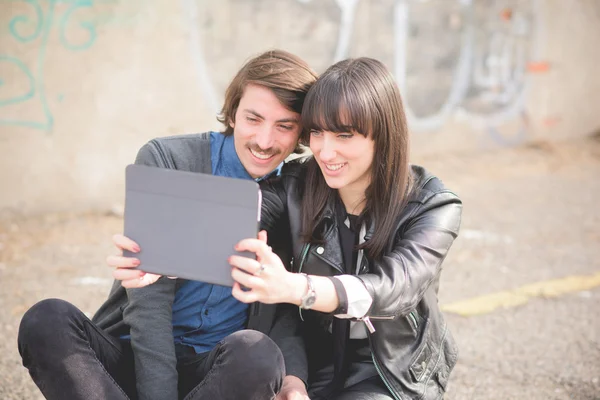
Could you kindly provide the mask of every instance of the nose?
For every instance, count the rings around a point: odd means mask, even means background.
[[[335,143],[335,141],[329,134],[324,134],[320,144],[321,144],[319,153],[319,157],[322,161],[327,162],[332,161],[336,158],[337,154]]]
[[[267,150],[273,147],[275,140],[275,132],[269,127],[265,126],[259,128],[257,132],[255,137],[256,143],[262,150]]]

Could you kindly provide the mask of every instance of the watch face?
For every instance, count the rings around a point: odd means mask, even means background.
[[[310,296],[305,300],[304,308],[309,308],[313,306],[316,300],[316,296],[314,294]]]

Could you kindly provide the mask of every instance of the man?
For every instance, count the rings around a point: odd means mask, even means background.
[[[284,363],[281,352],[273,340],[286,339],[285,326],[273,326],[271,339],[264,334],[271,331],[273,310],[259,304],[248,306],[234,299],[229,288],[199,282],[161,278],[140,272],[140,280],[159,280],[146,288],[124,288],[116,280],[107,300],[91,320],[73,305],[59,299],[48,299],[34,305],[23,317],[19,331],[19,349],[24,365],[46,398],[51,399],[186,399],[271,399],[280,391],[305,396],[304,384],[293,376],[293,366],[286,366],[289,376],[283,377]],[[306,92],[316,79],[316,74],[298,57],[283,51],[269,51],[248,61],[237,74],[226,91],[225,102],[219,119],[226,127],[225,132],[196,135],[185,135],[152,140],[140,149],[135,163],[200,172],[207,170],[215,175],[259,180],[279,171],[284,160],[296,148],[301,130],[300,113]],[[139,252],[137,245],[123,235],[116,235],[114,241],[119,248]],[[108,259],[109,265],[118,267],[128,263],[138,263],[137,259],[115,256]]]

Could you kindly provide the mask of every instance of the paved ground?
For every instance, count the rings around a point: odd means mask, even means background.
[[[461,235],[446,261],[440,295],[442,304],[446,305],[483,295],[515,289],[528,284],[576,275],[591,276],[600,272],[600,137],[561,144],[538,143],[522,148],[478,155],[423,158],[413,160],[428,166],[463,198],[465,206]],[[461,348],[460,360],[452,376],[446,399],[526,399],[533,400],[561,399],[600,400],[600,286],[556,297],[536,296],[524,305],[496,310],[488,314],[468,317],[447,313],[448,323]],[[95,214],[55,214],[31,218],[15,218],[0,222],[0,338],[0,399],[41,399],[21,364],[16,348],[16,336],[20,317],[36,301],[49,297],[60,297],[72,302],[91,315],[101,303],[110,286],[110,273],[103,260],[111,252],[110,234],[121,231],[122,221],[118,216]]]

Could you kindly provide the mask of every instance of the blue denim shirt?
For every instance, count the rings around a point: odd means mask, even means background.
[[[173,307],[173,331],[175,343],[194,347],[196,354],[209,351],[220,341],[228,335],[244,328],[247,320],[247,313],[248,305],[237,300],[231,294],[232,288],[194,281],[189,281],[181,285],[175,296]],[[244,168],[235,150],[233,135],[224,137],[221,133],[211,132],[211,162],[213,175],[245,179],[253,179]],[[276,173],[282,168],[280,164]]]

